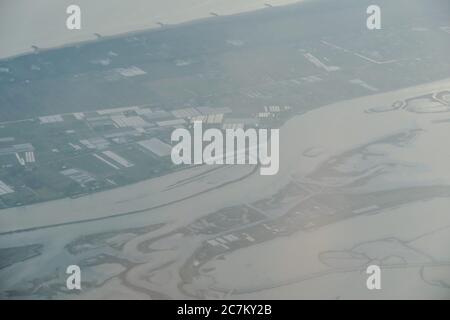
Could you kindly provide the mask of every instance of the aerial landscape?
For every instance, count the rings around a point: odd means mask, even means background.
[[[0,31],[0,92],[0,299],[450,299],[450,149],[445,146],[450,134],[450,3],[446,0],[376,0],[382,11],[382,30],[368,30],[366,9],[373,1],[360,0],[250,1],[245,5],[238,1],[193,1],[191,12],[182,6],[172,11],[156,0],[152,5],[162,11],[151,16],[151,23],[138,14],[125,28],[105,19],[72,38],[45,39],[38,31],[35,42],[14,39],[14,32]],[[199,121],[208,130],[279,129],[279,169],[275,175],[260,175],[260,164],[176,164],[171,160],[174,129],[192,130]],[[368,290],[366,267],[377,264],[382,270],[382,290]],[[76,264],[82,270],[81,290],[68,290],[66,267]],[[0,12],[20,10],[6,1]],[[124,21],[141,7],[122,11]]]

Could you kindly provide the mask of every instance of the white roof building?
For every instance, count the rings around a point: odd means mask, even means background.
[[[14,192],[14,190],[10,187],[0,180],[0,195],[2,195]]]
[[[151,138],[151,139],[138,142],[138,144],[148,150],[157,155],[161,157],[167,156],[171,154],[172,147],[168,144],[165,143],[157,138]]]

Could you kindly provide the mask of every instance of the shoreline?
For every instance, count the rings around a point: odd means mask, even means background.
[[[397,131],[402,127],[414,125],[416,114],[397,114],[388,118],[382,114],[373,114],[359,113],[362,121],[351,124],[364,135],[354,137],[338,148],[333,141],[346,133],[333,130],[329,136],[310,134],[315,132],[314,124],[307,124],[311,117],[319,118],[326,112],[328,117],[321,118],[322,122],[333,121],[333,114],[343,109],[355,111],[372,107],[375,100],[377,105],[406,97],[449,88],[450,78],[434,82],[375,95],[338,102],[315,109],[302,115],[295,116],[286,122],[280,129],[280,134],[289,136],[303,134],[310,136],[310,140],[301,142],[293,149],[287,139],[281,139],[280,152],[280,172],[274,176],[265,176],[253,175],[241,181],[242,185],[253,193],[243,195],[229,186],[220,187],[224,182],[224,174],[230,182],[247,174],[249,170],[242,166],[233,166],[208,175],[193,185],[181,186],[169,191],[165,188],[184,178],[209,169],[203,166],[156,178],[139,182],[135,184],[104,191],[76,199],[65,198],[24,207],[3,209],[0,213],[0,233],[4,234],[23,229],[33,229],[58,224],[81,222],[85,220],[114,218],[117,213],[137,211],[144,213],[151,207],[162,205],[167,208],[174,207],[169,203],[176,199],[178,204],[197,199],[205,189],[209,191],[211,196],[219,193],[223,203],[229,204],[242,201],[255,201],[271,194],[286,184],[294,173],[304,177],[327,159],[335,154],[342,153],[347,148],[353,148],[357,145],[386,135],[385,129],[375,126],[368,134],[363,128],[367,117],[388,124]],[[311,159],[301,155],[309,148],[315,146],[327,145],[326,152],[317,157]],[[336,122],[331,128],[340,129]],[[223,198],[223,193],[229,195],[228,199]],[[217,187],[210,191],[212,184]],[[108,204],[98,207],[98,203]]]
[[[26,56],[56,50],[86,45],[101,41],[106,41],[128,36],[138,35],[150,32],[162,32],[180,27],[210,22],[214,19],[220,19],[251,14],[258,12],[262,12],[266,9],[278,9],[301,4],[309,0],[278,0],[266,1],[256,0],[249,4],[253,8],[239,9],[235,10],[231,7],[231,11],[224,14],[213,15],[215,9],[208,9],[198,15],[191,14],[191,16],[179,17],[174,12],[173,21],[165,22],[161,26],[159,21],[155,20],[150,22],[145,21],[136,23],[131,26],[106,26],[101,27],[96,30],[83,31],[83,26],[81,31],[65,31],[66,36],[55,41],[53,37],[51,41],[46,38],[44,43],[41,43],[42,39],[38,40],[29,41],[28,45],[22,44],[20,48],[14,49],[8,48],[5,53],[0,50],[0,63],[9,61]],[[2,35],[0,31],[0,40],[5,43],[4,48],[8,47],[7,39],[2,39]],[[80,33],[76,36],[71,36],[69,32],[75,32]],[[253,7],[254,4],[258,4],[258,7]],[[39,49],[33,49],[33,45]],[[128,14],[135,14],[133,11]],[[271,6],[266,5],[269,2]],[[167,19],[171,19],[170,15]]]

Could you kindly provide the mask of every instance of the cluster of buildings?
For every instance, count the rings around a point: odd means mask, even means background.
[[[169,110],[147,106],[130,106],[83,112],[49,115],[29,120],[34,126],[29,130],[36,130],[36,137],[43,137],[50,131],[49,149],[39,150],[36,158],[33,143],[40,145],[41,141],[37,142],[28,137],[23,139],[26,143],[18,143],[19,137],[0,137],[0,156],[6,156],[2,162],[1,168],[5,170],[1,178],[10,183],[9,170],[18,164],[29,169],[20,182],[16,179],[12,187],[0,180],[0,196],[13,193],[15,188],[22,185],[37,197],[39,193],[34,192],[26,186],[28,181],[33,181],[35,188],[43,187],[48,183],[54,183],[55,175],[42,183],[36,180],[46,176],[49,170],[42,167],[42,176],[31,172],[40,172],[42,166],[36,166],[36,159],[54,159],[59,168],[57,171],[62,180],[58,182],[67,195],[93,191],[112,185],[130,182],[143,177],[135,173],[140,171],[143,165],[147,165],[146,175],[157,174],[170,170],[166,157],[170,157],[172,150],[170,135],[171,131],[177,128],[192,128],[194,122],[202,121],[203,125],[222,129],[255,128],[291,109],[285,106],[266,106],[263,112],[255,115],[239,114],[227,107],[187,107]],[[132,76],[139,73],[138,69],[121,70],[123,76]],[[15,198],[2,206],[17,205],[24,202],[19,196]],[[217,244],[238,240],[231,236],[221,241],[217,239]],[[75,189],[68,179],[77,183],[82,189]],[[148,163],[151,163],[152,169],[148,170]],[[52,199],[51,190],[48,196]],[[18,188],[14,194],[19,194]]]
[[[23,143],[25,144],[15,144],[8,146],[0,148],[0,156],[11,155],[15,156],[15,157],[20,165],[24,166],[28,163],[35,163],[36,161],[34,153],[34,148],[32,144],[28,143]],[[12,140],[9,141],[14,141],[13,137]]]

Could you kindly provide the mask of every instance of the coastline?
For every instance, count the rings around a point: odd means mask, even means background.
[[[386,136],[390,132],[399,132],[417,125],[417,115],[400,112],[393,113],[387,118],[385,114],[367,114],[362,111],[381,103],[389,104],[393,101],[413,95],[417,95],[449,88],[450,79],[443,80],[390,92],[343,101],[315,109],[302,115],[298,115],[287,121],[280,129],[280,134],[290,136],[309,136],[305,141],[299,141],[294,149],[288,139],[281,139],[280,152],[280,172],[274,176],[262,176],[252,174],[239,183],[251,193],[243,195],[232,184],[221,187],[224,180],[231,181],[247,175],[252,169],[246,166],[225,167],[217,172],[207,175],[193,185],[189,184],[172,189],[166,188],[187,177],[191,177],[211,168],[203,166],[140,182],[135,184],[101,192],[75,199],[68,198],[22,207],[4,209],[0,211],[0,233],[38,228],[56,224],[81,223],[85,220],[113,218],[117,213],[132,212],[145,215],[152,207],[165,207],[163,211],[189,203],[202,203],[202,208],[209,211],[237,203],[256,201],[273,194],[287,183],[293,175],[305,177],[326,160],[335,155],[355,147]],[[304,152],[312,147],[321,147],[325,152],[314,158],[305,157]],[[345,132],[358,132],[361,134],[349,136],[343,131],[339,131],[345,125],[353,129]],[[321,131],[317,123],[318,119],[331,130],[325,132]],[[202,195],[203,191],[210,190],[207,195]],[[438,113],[430,116],[439,116],[443,115]],[[217,199],[211,202],[206,199]],[[177,203],[171,203],[178,198]],[[213,206],[207,207],[208,202]],[[100,208],[97,203],[103,204]]]
[[[151,31],[164,30],[174,27],[178,27],[184,24],[195,23],[211,19],[243,14],[259,11],[273,7],[283,7],[298,4],[307,0],[254,0],[248,1],[234,0],[230,1],[216,0],[212,1],[196,0],[183,1],[181,6],[177,4],[177,10],[173,9],[175,0],[170,1],[154,0],[150,3],[142,0],[132,0],[125,3],[118,1],[107,1],[111,9],[105,10],[101,5],[105,2],[97,1],[93,3],[87,0],[78,0],[82,13],[82,30],[70,31],[65,28],[65,20],[68,15],[65,12],[65,8],[72,3],[68,0],[59,1],[56,5],[50,0],[29,6],[29,2],[21,0],[0,5],[0,33],[0,40],[3,44],[0,48],[0,62],[34,53],[32,46],[39,47],[39,52],[81,45],[100,40],[115,38]],[[153,7],[162,6],[161,11],[158,7],[158,14],[146,15]],[[16,30],[13,35],[8,32],[12,29]],[[45,10],[51,4],[53,10]],[[36,6],[40,6],[39,10],[34,10]],[[22,24],[23,19],[29,23]],[[159,23],[165,24],[163,29]],[[39,11],[43,12],[46,16],[41,15]],[[21,19],[16,19],[20,13]],[[95,35],[101,35],[101,39]],[[129,23],[131,19],[133,23]]]

